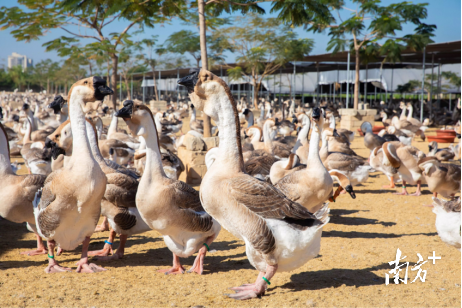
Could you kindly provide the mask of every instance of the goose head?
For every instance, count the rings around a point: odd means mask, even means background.
[[[311,116],[310,117],[310,121],[312,124],[312,126],[313,130],[319,133],[323,127],[325,121],[324,117],[323,112],[320,107],[315,107],[312,112]],[[338,135],[335,129],[332,132],[332,133],[335,137],[336,133]]]
[[[345,174],[338,170],[334,169],[329,171],[329,173],[332,179],[340,185],[340,187],[350,194],[351,198],[355,199],[356,197],[355,193],[351,184],[349,177]],[[333,200],[330,201],[335,201],[335,196],[336,198],[341,191],[342,190],[338,190],[337,196],[334,195]]]
[[[431,176],[431,175],[436,169],[439,162],[434,156],[430,156],[432,157],[426,157],[419,159],[418,164],[418,166],[422,172],[423,175],[426,176]]]
[[[156,127],[154,118],[149,108],[145,105],[137,104],[130,100],[125,100],[122,108],[114,114],[117,117],[123,118],[130,130],[133,135],[138,136],[143,136],[146,140],[148,131],[147,128],[152,125]]]
[[[56,95],[53,100],[47,107],[53,109],[55,115],[56,114],[60,114],[61,110],[66,102],[66,100],[60,95]]]
[[[201,69],[203,70],[192,70],[189,75],[178,80],[178,84],[185,86],[190,92],[194,92],[201,100],[203,104],[202,109],[206,114],[210,116],[216,121],[218,121],[218,113],[221,108],[221,103],[225,97],[230,101],[236,116],[238,117],[237,108],[229,88],[223,80],[209,71]],[[199,105],[194,107],[199,108]]]
[[[81,106],[84,112],[91,111],[88,109],[93,109],[93,105],[92,108],[86,108],[87,103],[98,101],[103,101],[104,97],[108,95],[113,94],[113,92],[106,84],[106,80],[98,76],[88,77],[89,78],[82,79],[73,84],[68,94],[68,98],[70,99],[72,94],[77,93],[82,99],[83,104]]]
[[[71,127],[69,119],[63,123],[51,134],[46,138],[45,145],[46,148],[51,148],[51,152],[53,159],[57,159],[60,154],[64,154],[72,152],[73,139]]]

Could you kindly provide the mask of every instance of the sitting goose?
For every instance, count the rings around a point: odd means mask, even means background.
[[[149,108],[143,105],[137,105],[130,101],[125,101],[123,108],[118,111],[116,115],[123,118],[133,134],[145,139],[146,145],[146,167],[140,182],[136,198],[136,205],[144,221],[153,229],[163,234],[166,245],[173,252],[173,268],[161,271],[167,274],[184,273],[184,269],[180,262],[179,257],[188,257],[199,251],[193,266],[189,271],[202,274],[204,258],[211,244],[219,234],[221,227],[217,221],[204,212],[198,192],[188,185],[180,181],[169,179],[162,168],[162,164],[158,136],[153,116]]]
[[[27,222],[28,229],[34,232],[37,238],[37,249],[32,251],[23,252],[20,254],[26,254],[30,256],[41,254],[45,254],[47,251],[40,236],[37,234],[33,208],[32,204],[36,191],[43,186],[46,177],[43,175],[23,175],[19,176],[14,173],[10,161],[10,154],[7,136],[4,126],[0,122],[0,176],[2,185],[0,185],[0,216],[10,221],[17,223]]]
[[[436,219],[435,224],[438,234],[442,241],[449,245],[453,246],[460,251],[461,249],[461,201],[460,196],[457,200],[449,201],[444,200],[433,197],[433,211],[436,215]]]
[[[49,273],[66,271],[70,270],[59,265],[53,256],[56,243],[64,250],[73,250],[83,241],[81,260],[77,263],[77,272],[86,272],[90,273],[105,270],[93,264],[88,264],[88,249],[90,238],[94,230],[101,211],[101,201],[105,193],[107,178],[91,154],[91,149],[86,132],[85,115],[84,111],[87,102],[103,99],[105,95],[112,94],[112,90],[107,87],[105,80],[99,77],[90,77],[78,81],[71,88],[69,92],[69,107],[73,139],[73,154],[68,163],[62,168],[51,173],[47,178],[43,188],[36,193],[33,203],[38,232],[48,241],[49,264],[45,271]]]
[[[317,255],[320,249],[322,227],[329,221],[327,205],[314,215],[307,211],[303,206],[290,200],[272,185],[245,174],[240,137],[240,128],[237,107],[229,88],[223,80],[206,70],[200,70],[180,79],[178,83],[187,87],[189,91],[205,99],[204,105],[196,107],[201,109],[217,123],[220,133],[220,140],[217,158],[203,179],[200,190],[201,200],[205,210],[235,236],[245,241],[246,253],[251,264],[260,272],[255,283],[234,288],[237,293],[229,296],[235,299],[243,300],[263,295],[276,271],[291,271],[298,268]]]

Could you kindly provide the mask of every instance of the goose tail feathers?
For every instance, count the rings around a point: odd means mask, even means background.
[[[330,210],[328,205],[330,204],[327,202],[313,215],[317,216],[315,217],[323,223],[317,227],[321,228],[328,223],[330,219],[329,216]]]

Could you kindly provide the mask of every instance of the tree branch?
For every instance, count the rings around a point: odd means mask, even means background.
[[[71,34],[72,35],[83,38],[92,38],[97,40],[101,42],[101,39],[100,39],[95,36],[90,36],[78,34],[72,32],[68,30],[61,26],[58,27],[65,31]]]
[[[119,36],[119,37],[115,43],[114,46],[115,49],[119,43],[120,43],[121,39],[134,24],[138,23],[142,18],[143,17],[138,17],[138,18],[134,20],[131,24],[127,26],[124,30]],[[145,2],[147,2],[146,0]]]

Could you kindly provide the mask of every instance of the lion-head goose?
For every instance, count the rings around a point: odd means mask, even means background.
[[[223,80],[205,69],[193,73],[178,81],[190,91],[204,99],[204,105],[196,107],[201,109],[217,123],[220,131],[219,151],[215,162],[207,172],[201,183],[201,200],[205,210],[235,236],[245,241],[246,253],[251,264],[260,272],[255,284],[241,286],[233,289],[238,293],[228,296],[240,300],[252,298],[264,294],[271,279],[277,271],[291,271],[301,266],[318,254],[323,226],[329,221],[327,205],[314,215],[307,211],[303,206],[290,200],[270,184],[251,177],[245,173],[240,136],[240,127],[236,105],[229,88]]]
[[[136,199],[136,205],[142,217],[149,227],[161,233],[168,248],[172,251],[174,258],[173,267],[162,272],[171,273],[183,273],[184,269],[180,263],[179,257],[188,257],[199,251],[193,266],[190,270],[202,275],[204,258],[209,246],[218,235],[222,227],[213,218],[203,211],[198,192],[183,182],[170,179],[165,174],[162,163],[158,137],[153,116],[149,108],[143,105],[137,105],[130,101],[124,101],[124,107],[117,112],[117,116],[123,118],[133,134],[145,139],[146,145],[146,166],[138,188]]]
[[[433,211],[436,215],[436,219],[435,224],[438,234],[442,241],[451,246],[453,246],[460,251],[461,247],[461,198],[460,197],[455,200],[449,201],[433,197]]]
[[[43,189],[38,191],[33,202],[35,218],[37,223],[38,233],[47,239],[49,248],[47,273],[66,271],[70,270],[60,266],[55,259],[54,252],[56,242],[63,250],[73,250],[81,243],[83,243],[81,259],[78,263],[77,272],[93,272],[105,270],[93,264],[88,264],[88,248],[91,236],[95,229],[101,210],[101,201],[105,193],[107,178],[92,155],[86,131],[85,109],[86,103],[103,99],[105,95],[112,94],[112,90],[107,87],[105,80],[99,77],[91,77],[80,80],[73,85],[69,92],[69,111],[73,136],[73,154],[68,164],[48,176]]]
[[[319,142],[324,119],[320,108],[314,108],[311,120],[312,126],[312,130],[306,168],[302,170],[291,173],[277,182],[275,186],[291,200],[300,204],[313,213],[317,211],[322,207],[324,202],[331,196],[333,188],[333,181],[331,176],[319,157]]]
[[[426,155],[428,156],[432,156],[436,157],[439,161],[447,161],[452,160],[455,156],[455,154],[451,148],[447,148],[439,149],[438,147],[438,143],[434,141],[433,141],[428,144],[429,149],[429,153]]]
[[[37,233],[33,207],[32,202],[35,196],[36,191],[43,186],[46,177],[43,175],[23,175],[19,176],[14,173],[10,161],[9,145],[4,127],[0,122],[0,175],[2,183],[0,186],[0,216],[10,221],[17,223],[21,223],[26,222],[29,229],[35,233],[37,238],[37,250],[23,252],[22,254],[32,255],[45,254],[47,251],[40,236]]]
[[[406,184],[417,185],[417,190],[412,196],[421,196],[421,184],[426,182],[418,165],[418,160],[426,156],[424,153],[415,147],[411,146],[399,145],[401,144],[393,142],[391,143],[385,143],[383,148],[388,150],[384,152],[384,165],[395,165],[397,169],[399,176],[402,181],[402,193],[394,193],[400,195],[409,195],[406,188]]]
[[[439,192],[444,198],[453,198],[456,193],[460,192],[461,186],[461,166],[453,164],[444,164],[439,162],[436,157],[423,157],[418,162],[418,166],[422,172],[424,178],[428,185],[428,189],[434,194],[435,198]]]

